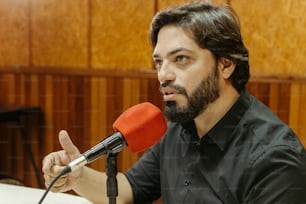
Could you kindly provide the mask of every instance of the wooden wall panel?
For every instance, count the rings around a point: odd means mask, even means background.
[[[149,101],[155,104],[162,109],[162,101],[158,89],[158,81],[153,78],[130,78],[125,76],[123,71],[122,76],[110,77],[63,75],[50,74],[46,75],[28,74],[0,74],[1,89],[7,96],[0,96],[1,102],[10,102],[27,105],[40,106],[44,114],[43,120],[30,118],[25,118],[25,123],[31,136],[30,141],[32,145],[36,160],[40,169],[43,157],[50,152],[61,149],[58,140],[58,132],[62,129],[66,129],[69,133],[76,146],[83,152],[95,145],[102,139],[113,133],[112,125],[116,118],[128,108],[134,105],[145,101]],[[305,130],[306,116],[303,105],[306,97],[306,80],[284,79],[275,80],[275,78],[261,80],[257,80],[253,78],[248,85],[249,91],[267,105],[271,107],[273,111],[297,133],[301,139],[304,145],[306,145],[306,137]],[[0,150],[8,157],[7,165],[1,167],[0,171],[6,171],[24,180],[27,185],[32,186],[37,186],[33,169],[29,164],[21,142],[15,141],[19,134],[17,127],[11,125],[5,126],[1,125],[8,138],[0,137],[8,147]],[[131,153],[128,149],[124,149],[119,155],[118,160],[118,169],[124,171],[137,161],[142,153]],[[105,158],[102,158],[89,165],[101,171],[105,171]],[[6,85],[14,86],[13,90]],[[16,149],[16,144],[20,147]]]
[[[30,18],[31,22],[31,48],[33,65],[38,66],[50,66],[73,67],[87,67],[88,63],[88,0],[67,0],[63,1],[59,0],[45,0],[41,1],[31,1],[31,14]]]
[[[28,5],[28,1],[22,0],[12,0],[10,1],[0,1],[0,22],[1,26],[0,33],[0,65],[12,65],[16,66],[23,65],[28,65],[29,59],[29,37],[28,14],[29,10]]]
[[[280,103],[279,104],[278,109],[276,112],[276,113],[279,117],[283,119],[284,122],[288,124],[289,122],[289,114],[290,108],[289,110],[290,104],[290,99],[291,95],[290,88],[291,84],[287,83],[283,83],[279,84],[279,99]]]
[[[292,115],[293,118],[297,116],[298,116],[298,125],[295,129],[298,133],[304,145],[306,146],[306,111],[305,107],[306,95],[306,84],[304,83],[300,85],[300,90],[298,94],[299,98],[299,107],[298,114],[296,115]]]
[[[298,83],[292,83],[290,91],[291,92],[290,105],[290,114],[289,123],[290,123],[292,128],[297,130],[299,126],[299,120],[300,104],[301,100],[300,102],[301,85],[300,87]],[[299,134],[299,132],[296,133]]]
[[[303,16],[306,11],[306,1],[286,0],[259,0],[255,1],[241,0],[230,0],[231,4],[236,10],[240,17],[242,28],[242,33],[244,37],[246,45],[249,48],[250,54],[251,69],[253,73],[295,74],[304,74],[306,71],[304,64],[306,63],[306,49],[304,45],[306,42],[306,18]]]
[[[147,32],[151,18],[156,11],[168,6],[185,2],[180,0],[168,0],[164,1],[154,0],[144,2],[139,0],[126,3],[118,0],[114,1],[80,0],[55,1],[47,0],[38,1],[32,0],[2,0],[0,4],[1,14],[1,22],[4,26],[0,32],[1,47],[0,56],[0,65],[18,65],[53,66],[60,68],[90,67],[110,69],[115,68],[151,69],[151,50],[147,40]],[[305,11],[305,1],[286,0],[256,1],[251,2],[244,0],[215,0],[216,3],[230,3],[237,11],[241,18],[243,35],[250,50],[252,72],[257,73],[303,74],[305,70],[302,66],[305,62],[305,25],[305,19],[301,16]]]
[[[30,186],[36,186],[37,184],[35,179],[35,175],[33,167],[30,164],[29,158],[27,152],[24,147],[22,139],[21,131],[20,127],[18,123],[9,121],[10,122],[2,122],[1,125],[3,132],[2,131],[4,141],[7,141],[6,145],[9,147],[0,150],[8,157],[4,159],[9,163],[9,165],[1,166],[1,174],[10,174],[11,176],[15,176],[21,179],[28,178],[27,183]],[[39,105],[38,98],[39,94],[37,93],[38,89],[37,82],[37,75],[26,75],[18,74],[14,75],[6,74],[1,74],[1,90],[6,94],[1,96],[1,103],[7,103],[29,105],[34,106]],[[27,129],[32,138],[27,142],[34,146],[33,151],[36,161],[41,161],[39,147],[40,120],[39,116],[35,116],[30,118],[25,117],[21,118],[22,123]]]
[[[89,128],[88,135],[85,135],[89,141],[90,148],[91,147],[95,146],[102,138],[106,137],[109,133],[109,129],[107,121],[107,113],[109,109],[106,102],[108,100],[107,95],[107,80],[104,78],[93,77],[91,80],[91,94],[89,99],[90,101],[90,106],[87,112],[90,121],[88,125]],[[96,169],[105,169],[106,163],[105,157],[103,157],[94,162],[90,166]]]
[[[39,104],[41,108],[43,113],[42,126],[43,138],[41,139],[40,152],[50,152],[54,151],[54,142],[58,141],[50,138],[50,135],[54,135],[55,139],[56,137],[54,134],[54,117],[55,119],[53,108],[54,104],[57,99],[56,98],[55,99],[53,94],[54,90],[53,85],[53,76],[49,75],[44,75],[39,77],[39,90],[38,94],[39,94],[40,103]]]
[[[289,122],[290,126],[295,130],[297,134],[301,136],[301,139],[304,144],[306,144],[306,135],[304,134],[305,130],[304,129],[306,121],[306,117],[305,114],[301,113],[303,111],[304,107],[303,107],[305,103],[304,102],[305,100],[303,99],[305,94],[303,90],[304,85],[300,85],[299,83],[295,82],[293,84],[292,82],[290,93],[291,91],[290,103]]]
[[[280,101],[281,103],[279,91],[279,87],[277,83],[271,83],[270,86],[270,91],[269,95],[270,99],[268,106],[270,107],[272,111],[277,112],[279,105]]]
[[[6,73],[4,74],[0,74],[0,90],[1,92],[0,97],[0,101],[7,101],[8,103],[12,103],[14,102],[14,98],[15,82],[15,76],[14,74]]]
[[[96,68],[104,68],[108,69],[115,68],[126,68],[131,69],[148,68],[152,68],[151,49],[148,40],[148,34],[149,24],[154,11],[154,0],[147,1],[139,0],[132,1],[112,0],[98,1],[100,0],[92,0],[92,33],[92,66]]]

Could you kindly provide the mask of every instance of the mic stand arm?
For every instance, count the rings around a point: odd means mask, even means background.
[[[109,204],[116,204],[116,198],[118,195],[118,188],[117,179],[116,177],[118,172],[117,167],[117,153],[108,153],[107,156],[107,167],[106,171],[107,179],[107,195],[109,199]]]

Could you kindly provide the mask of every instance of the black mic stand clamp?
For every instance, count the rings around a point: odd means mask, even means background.
[[[117,167],[117,154],[119,153],[108,153],[107,156],[107,166],[106,170],[107,180],[107,195],[109,199],[109,204],[116,204],[116,198],[118,195],[118,188],[117,179],[116,177],[118,172]]]

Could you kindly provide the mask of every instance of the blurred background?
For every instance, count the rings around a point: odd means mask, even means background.
[[[113,133],[112,124],[121,113],[131,106],[148,100],[162,109],[163,105],[158,89],[158,84],[151,57],[152,50],[148,41],[148,30],[152,17],[158,10],[187,1],[180,0],[0,0],[0,105],[2,112],[11,111],[18,115],[10,121],[4,113],[0,119],[0,175],[8,175],[21,180],[27,186],[40,187],[36,174],[41,177],[41,162],[45,155],[60,148],[58,141],[58,132],[62,129],[68,130],[74,142],[82,152],[97,144],[101,139]],[[228,3],[236,10],[240,18],[243,36],[250,53],[251,79],[248,85],[249,91],[267,105],[298,134],[305,146],[306,144],[306,117],[304,105],[306,98],[306,16],[306,0],[215,0],[214,3]],[[130,167],[142,154],[131,153],[126,148],[118,156],[118,169],[123,171]],[[89,165],[99,170],[105,171],[105,158],[102,158]],[[27,145],[31,148],[38,172],[29,160]]]

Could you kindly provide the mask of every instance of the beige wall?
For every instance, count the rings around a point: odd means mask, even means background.
[[[242,31],[246,44],[250,52],[250,59],[252,72],[257,74],[266,73],[268,74],[295,75],[305,76],[306,72],[306,66],[304,66],[306,62],[306,18],[304,14],[306,13],[306,0],[258,0],[254,1],[246,0],[231,0],[231,4],[236,10],[241,19]]]
[[[152,0],[148,1],[138,0],[131,1],[115,0],[105,0],[101,1],[93,0],[67,0],[63,1],[57,0],[0,0],[1,23],[0,36],[0,66],[25,66],[70,68],[137,69],[152,69],[151,50],[147,37],[149,25],[151,18],[157,10],[176,4],[187,2],[183,0]],[[306,41],[306,19],[303,15],[306,11],[306,0],[258,0],[254,1],[244,0],[215,0],[216,4],[229,2],[236,10],[240,17],[243,36],[250,53],[251,71],[255,74],[264,74],[293,75],[304,76],[306,72],[306,49],[304,45]]]

